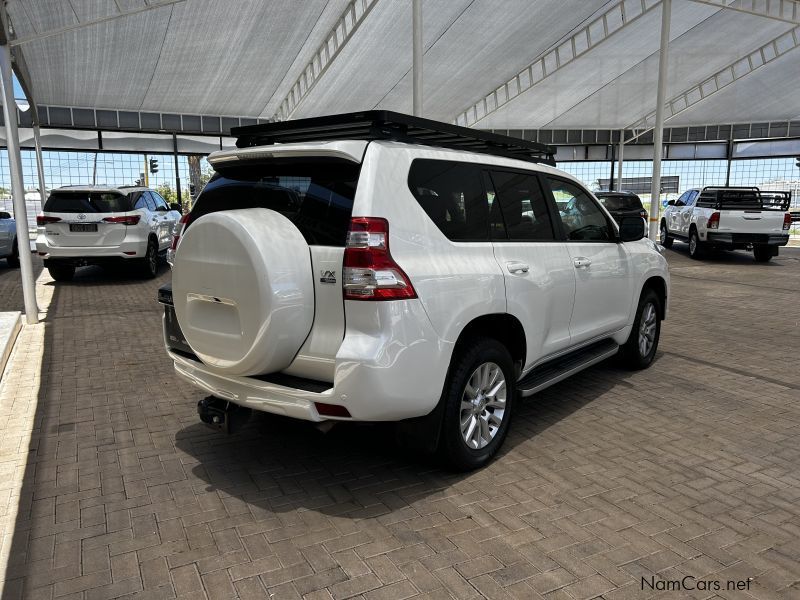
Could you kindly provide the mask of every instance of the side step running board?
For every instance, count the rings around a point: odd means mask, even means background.
[[[579,372],[616,354],[620,346],[611,339],[600,341],[570,353],[547,362],[535,368],[522,380],[518,382],[517,387],[523,397],[532,395]]]

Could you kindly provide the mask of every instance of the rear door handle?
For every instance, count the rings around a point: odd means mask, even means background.
[[[585,257],[577,257],[573,261],[575,268],[588,268],[591,264],[591,260]]]
[[[511,273],[527,273],[529,270],[529,265],[525,263],[519,262],[507,262],[507,270]]]

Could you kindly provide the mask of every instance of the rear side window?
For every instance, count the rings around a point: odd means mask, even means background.
[[[50,194],[42,211],[48,212],[69,213],[107,213],[126,212],[131,210],[131,204],[128,196],[114,193],[95,192],[59,191],[55,191]]]
[[[483,186],[481,167],[468,163],[423,159],[413,160],[408,179],[409,188],[419,204],[437,227],[441,230],[448,239],[455,241],[488,241],[490,206],[490,200]]]
[[[349,225],[361,165],[342,160],[311,160],[303,158],[220,167],[217,173],[204,188],[192,211],[192,220],[216,211],[252,208],[266,208],[280,213],[289,219],[299,230],[309,245],[344,246]]]
[[[491,177],[494,183],[496,198],[499,202],[509,239],[517,241],[554,241],[555,236],[546,200],[537,176],[513,172],[491,171]]]

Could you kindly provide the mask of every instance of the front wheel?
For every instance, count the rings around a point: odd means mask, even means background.
[[[71,265],[53,265],[48,267],[48,271],[51,277],[56,281],[61,282],[70,281],[73,279],[75,272],[75,267]]]
[[[445,387],[443,400],[445,404],[439,452],[447,466],[460,471],[472,470],[483,466],[491,460],[503,443],[509,428],[516,394],[515,375],[512,358],[505,346],[495,340],[487,338],[478,338],[468,342],[465,347],[455,358]]]
[[[753,245],[754,260],[757,262],[766,262],[770,261],[773,255],[772,247],[764,245]]]
[[[667,230],[666,223],[662,221],[660,228],[660,244],[666,248],[671,248],[673,244],[674,238],[670,237]]]
[[[657,349],[660,337],[661,311],[661,301],[657,294],[651,289],[647,289],[643,293],[639,301],[633,327],[628,339],[621,349],[620,354],[623,366],[635,370],[645,369],[653,362]]]
[[[16,240],[14,240],[12,248],[12,253],[6,258],[8,266],[12,268],[16,268],[20,266],[19,257],[18,246]]]
[[[691,258],[698,260],[703,258],[705,254],[705,245],[700,240],[696,229],[692,229],[690,233],[689,240],[689,254]]]

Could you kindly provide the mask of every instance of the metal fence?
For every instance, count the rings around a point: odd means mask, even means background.
[[[152,154],[62,151],[43,151],[43,157],[46,185],[48,189],[69,185],[131,185],[141,178],[143,173],[149,170],[149,158],[158,160],[158,173],[147,173],[148,185],[153,188],[176,190],[174,155],[168,154]],[[732,159],[730,167],[730,185],[758,186],[763,189],[792,191],[792,207],[800,207],[800,173],[793,158]],[[667,160],[662,163],[662,177],[677,177],[677,192],[662,193],[660,200],[662,206],[686,189],[711,185],[724,185],[728,176],[728,161],[716,160]],[[602,188],[612,176],[612,160],[559,162],[558,167],[572,174],[594,191]],[[41,211],[35,156],[32,150],[22,150],[23,179],[29,211],[29,225],[35,229],[35,215]],[[13,212],[10,191],[10,181],[7,151],[3,148],[0,152],[0,210]],[[623,183],[650,178],[652,174],[652,161],[632,160],[623,164]],[[188,157],[179,154],[178,165],[183,197],[188,197],[189,179]],[[642,201],[649,205],[650,193],[642,193]],[[618,173],[613,172],[614,179],[618,179]]]
[[[795,163],[796,158],[769,158],[735,159],[731,160],[729,181],[731,186],[756,186],[763,190],[787,190],[791,192],[791,207],[800,209],[800,171]],[[677,192],[661,193],[659,205],[663,209],[668,201],[675,198],[686,189],[725,184],[728,177],[728,160],[664,160],[662,164],[661,173],[662,177],[678,177]],[[572,174],[592,190],[608,189],[605,186],[611,177],[612,169],[612,161],[570,161],[557,163],[559,168]],[[623,189],[634,179],[652,178],[652,161],[635,160],[623,162]],[[650,205],[651,193],[639,193],[646,208]],[[800,237],[800,226],[792,228],[792,237]],[[615,172],[614,177],[616,181],[619,174]],[[618,165],[614,164],[615,171]]]

